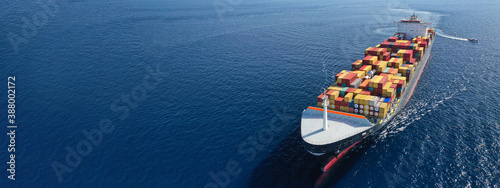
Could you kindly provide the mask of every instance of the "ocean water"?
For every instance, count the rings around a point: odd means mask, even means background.
[[[0,160],[3,171],[0,187],[315,187],[500,187],[500,84],[499,51],[500,5],[499,1],[382,1],[244,1],[195,1],[149,1],[42,0],[38,1],[3,1],[0,15],[0,75],[4,81],[0,88],[5,92],[1,103],[5,110],[0,119],[7,127],[7,76],[16,76],[16,181],[8,179],[8,128],[2,128]],[[333,82],[332,74],[349,68],[351,63],[362,57],[366,48],[380,43],[395,31],[394,21],[407,17],[414,12],[437,29],[437,34],[431,57],[407,106],[380,134],[362,148],[357,148],[335,173],[322,174],[318,160],[307,153],[301,145],[300,118],[303,109],[314,104],[316,95]],[[467,42],[465,38],[478,38],[478,43]]]

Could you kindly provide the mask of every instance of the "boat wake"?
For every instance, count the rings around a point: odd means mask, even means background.
[[[435,29],[436,35],[438,35],[438,36],[451,39],[464,41],[468,41],[468,39],[464,38],[457,37],[445,34],[444,32],[441,31],[443,30]]]

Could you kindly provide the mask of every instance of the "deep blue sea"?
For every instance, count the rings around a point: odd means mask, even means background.
[[[219,0],[197,1],[120,0],[116,1],[69,0],[12,1],[2,0],[0,11],[0,94],[1,108],[0,125],[0,187],[313,187],[318,185],[332,187],[500,187],[500,13],[500,2],[495,0],[477,1],[460,0],[456,1],[393,1]],[[332,75],[351,66],[352,62],[363,57],[365,48],[377,45],[395,32],[394,21],[410,16],[413,12],[436,27],[437,35],[430,58],[410,101],[401,113],[377,136],[363,148],[358,148],[334,173],[322,174],[318,160],[306,152],[301,144],[300,119],[302,111],[315,103],[316,96],[326,87],[333,83]],[[7,125],[7,76],[16,76],[15,153],[8,152],[9,139]],[[8,179],[10,154],[15,154],[15,181]],[[467,42],[465,38],[478,38],[478,43]]]

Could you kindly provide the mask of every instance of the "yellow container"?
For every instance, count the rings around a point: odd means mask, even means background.
[[[344,98],[344,102],[350,102],[351,101],[353,97],[353,93],[349,93],[345,95]]]
[[[354,71],[354,73],[356,73],[358,78],[363,78],[365,76],[365,72],[363,71]]]
[[[379,63],[377,69],[378,72],[382,72],[387,66],[388,62],[386,61],[379,61]]]
[[[361,89],[357,89],[354,93],[355,96],[359,95],[363,90]]]
[[[337,86],[332,86],[332,90],[336,91],[340,91],[339,92],[344,88]]]
[[[376,75],[372,77],[373,78],[369,80],[369,87],[373,87],[374,83],[378,77],[378,75]]]
[[[363,105],[368,106],[369,104],[369,102],[372,97],[371,95],[365,95],[365,97],[363,99],[363,104],[362,102]]]
[[[394,93],[394,88],[391,88],[387,89],[387,97],[391,97]]]
[[[356,104],[360,104],[360,102],[359,101],[362,96],[362,94],[359,94],[355,96],[354,99],[354,103]]]
[[[380,111],[387,111],[388,109],[388,103],[382,103],[380,107],[379,106]]]
[[[379,116],[380,118],[384,118],[387,114],[387,111],[379,111]]]
[[[406,78],[401,76],[393,76],[393,78],[391,79],[398,80],[406,80]]]
[[[334,99],[332,100],[335,101],[335,100],[340,94],[340,92],[338,91],[334,91],[330,96],[330,100]]]

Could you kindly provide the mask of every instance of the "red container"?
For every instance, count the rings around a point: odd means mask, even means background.
[[[349,88],[345,91],[348,93],[353,93],[358,89],[354,88]]]
[[[342,97],[337,97],[335,100],[335,106],[340,106],[341,104],[342,101],[343,103],[344,98]]]
[[[397,84],[393,84],[389,87],[392,88],[396,89],[397,88]]]
[[[326,94],[328,97],[329,99],[331,96],[332,93],[333,95],[334,90],[331,90],[326,93]]]
[[[357,74],[353,72],[350,72],[342,78],[342,83],[348,85],[349,85],[357,79]]]
[[[385,41],[381,43],[380,46],[380,47],[384,48],[388,48],[389,46],[392,42]]]
[[[323,93],[317,97],[317,102],[323,102],[323,98],[324,94]]]
[[[424,47],[424,50],[426,48],[428,43],[427,42],[423,42],[419,45],[422,47]]]
[[[354,112],[354,108],[350,107],[349,110],[350,113],[353,113]]]

